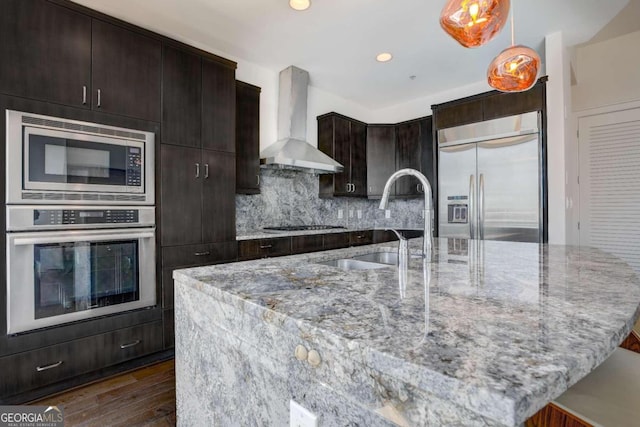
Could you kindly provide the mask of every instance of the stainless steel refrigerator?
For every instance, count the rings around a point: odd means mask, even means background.
[[[439,163],[438,168],[438,223],[440,237],[448,237],[531,242],[543,242],[542,148],[538,112],[530,113],[440,130],[438,134]]]

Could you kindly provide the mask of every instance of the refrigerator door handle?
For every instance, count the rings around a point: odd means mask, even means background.
[[[469,208],[468,217],[469,225],[470,239],[475,239],[475,231],[474,227],[475,217],[474,211],[475,207],[475,196],[474,198],[475,190],[475,176],[472,174],[470,175],[469,194],[468,198],[469,202]]]
[[[479,231],[479,239],[484,240],[485,231],[484,228],[484,219],[485,215],[484,208],[484,175],[481,173],[479,176],[479,198],[478,202],[479,218],[479,223],[478,227]]]

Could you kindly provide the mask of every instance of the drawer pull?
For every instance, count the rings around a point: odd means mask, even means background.
[[[366,237],[363,235],[359,235],[355,237],[357,237],[357,239],[362,239]]]
[[[130,343],[125,344],[121,344],[120,347],[121,349],[125,349],[128,348],[133,347],[141,343],[141,340],[137,340]]]
[[[39,372],[45,371],[51,369],[56,368],[63,364],[63,361],[59,361],[55,363],[49,365],[41,366],[36,367],[36,371]]]
[[[194,255],[197,256],[203,256],[210,255],[210,251],[206,251],[204,252],[195,252]]]
[[[270,244],[268,245],[262,245],[261,244],[260,249],[268,249],[274,247]]]

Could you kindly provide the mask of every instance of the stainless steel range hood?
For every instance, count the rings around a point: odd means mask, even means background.
[[[293,66],[291,66],[280,72],[279,79],[278,124],[278,141],[261,151],[260,156],[261,167],[291,169],[312,173],[335,173],[343,171],[343,166],[310,144],[306,140],[307,106],[307,95],[309,79],[309,72]]]

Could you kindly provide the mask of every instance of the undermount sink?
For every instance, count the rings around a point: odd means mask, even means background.
[[[346,270],[365,270],[385,268],[390,265],[382,263],[374,262],[369,262],[360,260],[353,258],[346,258],[344,259],[337,259],[320,262],[317,263],[319,264],[336,267]]]
[[[362,255],[352,257],[353,260],[357,260],[362,261],[374,263],[390,265],[398,265],[398,252],[375,252]]]

